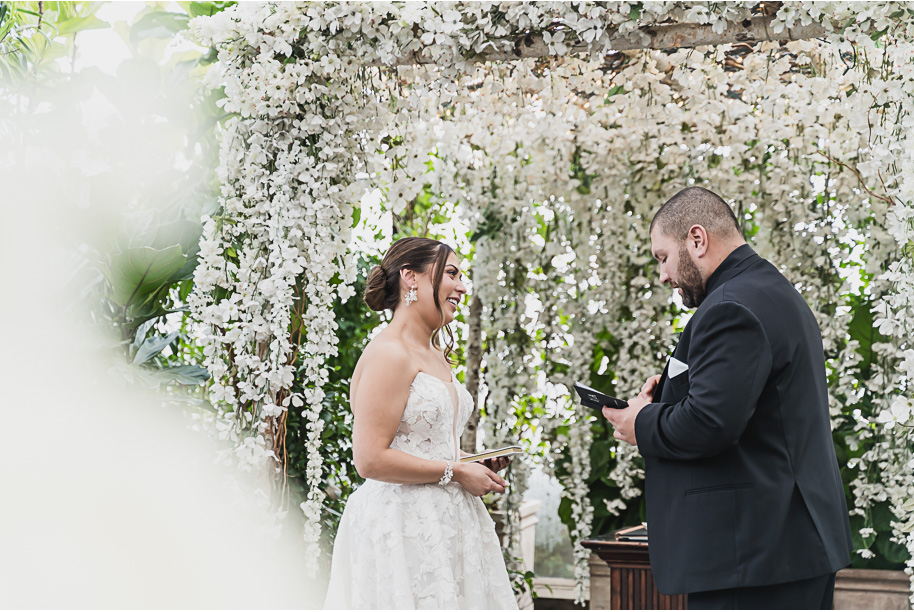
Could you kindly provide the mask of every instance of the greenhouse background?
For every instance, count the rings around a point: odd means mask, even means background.
[[[466,451],[521,442],[526,452],[508,471],[510,493],[485,500],[500,521],[507,561],[520,599],[535,607],[587,605],[592,554],[580,541],[644,521],[643,460],[570,397],[575,379],[626,398],[663,365],[691,313],[660,282],[650,255],[647,225],[658,206],[684,186],[703,185],[725,196],[754,249],[778,266],[811,306],[823,331],[835,442],[851,515],[855,570],[911,573],[914,544],[914,406],[911,396],[914,209],[914,34],[909,3],[536,3],[312,4],[0,2],[0,133],[4,185],[3,264],[11,441],[4,449],[7,476],[23,505],[11,509],[3,536],[12,551],[0,600],[12,606],[103,607],[132,601],[158,607],[231,605],[319,607],[335,530],[347,496],[361,482],[352,461],[348,382],[363,346],[388,322],[360,300],[367,272],[396,238],[421,234],[453,245],[469,278],[470,298],[458,314],[457,376],[478,400],[479,420],[461,441]],[[524,502],[538,504],[532,564],[522,536]],[[68,578],[73,591],[18,588],[38,584],[34,567]],[[731,33],[764,19],[774,40],[742,42]],[[697,24],[703,42],[662,40],[678,24]],[[147,591],[142,574],[174,587]]]

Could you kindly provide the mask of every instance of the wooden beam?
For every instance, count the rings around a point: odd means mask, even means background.
[[[720,33],[714,32],[711,25],[685,24],[660,25],[640,29],[649,39],[646,44],[635,37],[619,37],[611,40],[612,51],[620,51],[643,49],[658,49],[689,48],[735,43],[753,43],[763,41],[779,41],[808,39],[826,36],[830,32],[826,27],[818,23],[782,30],[778,33],[774,32],[772,26],[775,16],[763,16],[745,20],[738,24],[731,23]],[[545,57],[551,55],[541,34],[532,34],[514,42],[502,41],[498,49],[468,59],[480,62],[507,61],[526,58]],[[405,57],[396,58],[392,65],[430,64],[436,63],[419,50]],[[590,52],[586,44],[568,45],[567,55]],[[369,65],[381,66],[381,61],[373,61]],[[509,43],[511,48],[504,49]]]
[[[666,49],[683,47],[690,48],[704,46],[739,43],[753,43],[765,41],[782,41],[807,39],[823,37],[830,33],[829,29],[818,23],[792,28],[786,28],[775,34],[771,26],[775,16],[766,16],[745,20],[739,24],[729,24],[722,33],[715,33],[710,25],[680,24],[647,28],[642,31],[650,37],[648,45],[640,45],[627,40],[613,41],[613,50],[630,50],[642,48],[657,49]]]

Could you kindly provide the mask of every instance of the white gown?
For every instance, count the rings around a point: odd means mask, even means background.
[[[494,524],[483,503],[455,482],[442,486],[438,484],[398,485],[368,479],[350,496],[340,523],[334,546],[330,580],[324,609],[517,609]],[[390,447],[418,457],[434,460],[455,460],[459,454],[458,432],[462,432],[473,408],[471,396],[459,383],[448,383],[420,371],[412,382],[400,426]]]

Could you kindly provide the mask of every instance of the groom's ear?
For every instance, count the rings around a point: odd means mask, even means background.
[[[697,224],[692,226],[689,230],[687,238],[687,245],[689,252],[698,258],[704,257],[707,253],[709,249],[709,236],[707,230],[702,226]]]

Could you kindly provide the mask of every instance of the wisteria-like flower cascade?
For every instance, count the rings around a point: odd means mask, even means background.
[[[323,494],[321,448],[323,386],[338,347],[332,303],[351,297],[355,271],[349,238],[354,208],[367,188],[380,187],[397,213],[426,188],[454,202],[478,237],[473,282],[485,308],[487,427],[492,442],[517,439],[517,401],[545,388],[554,419],[572,426],[555,450],[572,458],[571,481],[562,484],[572,501],[579,595],[586,591],[588,552],[580,546],[596,511],[617,513],[640,494],[642,474],[632,448],[616,448],[610,477],[621,486],[618,499],[588,498],[590,414],[576,410],[568,392],[576,372],[591,369],[596,338],[611,335],[615,349],[603,367],[615,373],[619,395],[634,394],[647,377],[660,371],[682,318],[650,263],[647,226],[658,204],[686,185],[703,184],[726,197],[749,228],[753,246],[782,269],[814,309],[823,330],[835,427],[853,416],[851,445],[876,440],[851,466],[856,471],[854,513],[865,516],[874,503],[888,502],[895,517],[894,539],[914,552],[914,461],[912,455],[914,352],[914,264],[914,15],[906,2],[783,2],[772,17],[749,3],[532,2],[332,3],[246,3],[193,23],[198,39],[220,49],[209,83],[225,86],[224,110],[237,115],[225,128],[221,157],[222,213],[206,222],[192,305],[213,379],[209,397],[224,411],[223,434],[236,442],[236,456],[253,469],[277,470],[276,440],[285,410],[302,411],[309,434],[305,541],[318,547]],[[848,335],[854,299],[868,298],[880,336],[865,357]],[[701,24],[710,38],[695,49],[687,38],[660,45],[657,32],[677,24]],[[780,42],[739,43],[730,33],[760,20]],[[291,394],[294,358],[305,363],[306,394]],[[523,492],[523,468],[504,506],[510,519]],[[846,410],[867,398],[870,412]]]

